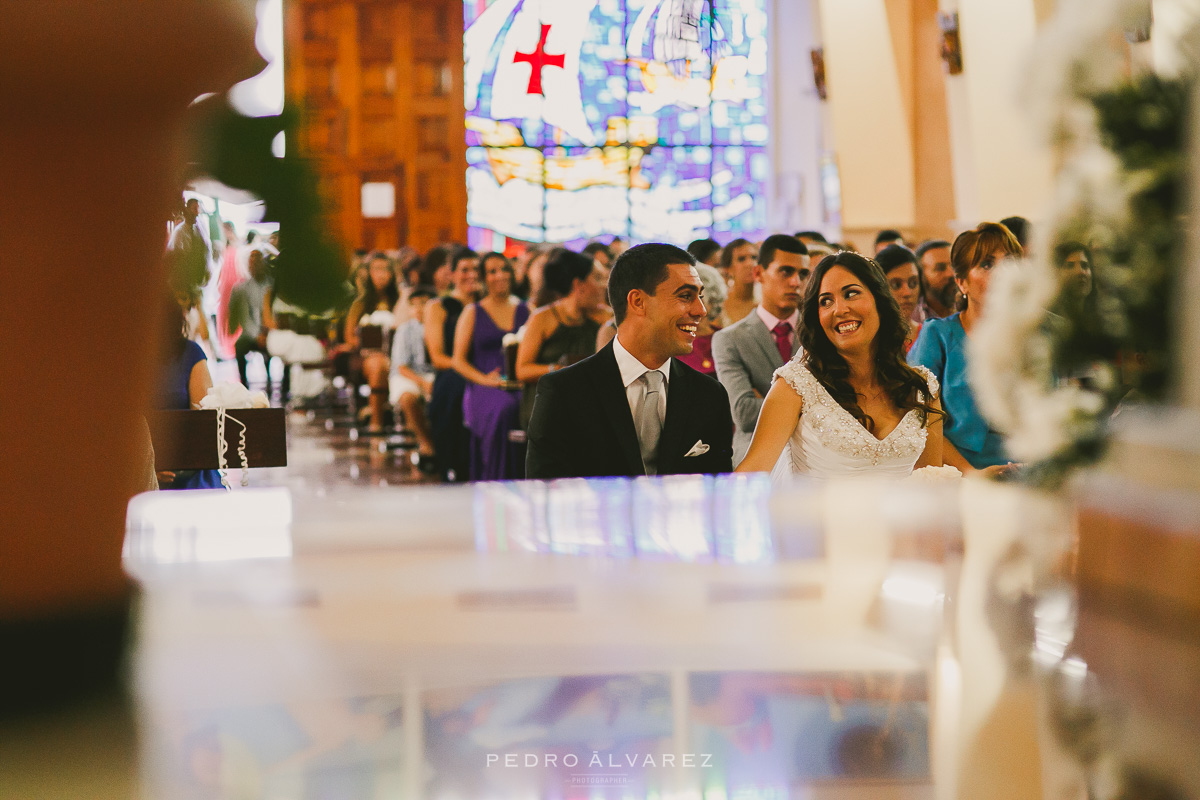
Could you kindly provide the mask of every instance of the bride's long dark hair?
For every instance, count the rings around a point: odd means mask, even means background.
[[[820,322],[818,299],[823,278],[832,268],[840,266],[854,274],[873,296],[879,320],[879,328],[873,343],[876,378],[896,407],[904,413],[917,408],[923,426],[928,426],[931,415],[947,416],[931,404],[927,384],[923,376],[905,362],[904,347],[908,327],[890,290],[883,270],[876,262],[855,253],[845,251],[823,258],[809,279],[801,308],[800,341],[803,348],[803,363],[837,402],[871,432],[875,432],[875,422],[859,406],[856,393],[849,380],[849,366],[829,339]]]

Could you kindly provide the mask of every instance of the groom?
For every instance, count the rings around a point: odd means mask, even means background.
[[[540,379],[528,431],[527,477],[531,479],[729,472],[732,467],[732,417],[724,387],[674,358],[691,352],[698,324],[707,315],[694,259],[682,249],[666,244],[645,244],[628,249],[616,260],[609,278],[608,293],[617,324],[617,337],[598,353],[570,367],[547,374]]]

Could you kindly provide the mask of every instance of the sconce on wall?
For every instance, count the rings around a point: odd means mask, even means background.
[[[816,48],[810,51],[813,71],[814,82],[818,95],[821,100],[827,100],[827,95],[826,76],[824,55],[823,48]]]
[[[943,34],[942,49],[942,58],[950,75],[957,75],[963,72],[963,56],[959,29],[958,12],[938,12],[938,22]]]

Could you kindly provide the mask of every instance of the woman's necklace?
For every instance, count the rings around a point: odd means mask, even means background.
[[[856,390],[856,394],[863,399],[867,401],[875,401],[883,398],[887,396],[887,392],[886,389],[878,389],[878,391],[869,393]]]

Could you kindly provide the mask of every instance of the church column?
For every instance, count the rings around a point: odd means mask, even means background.
[[[911,53],[911,26],[891,24],[893,19],[903,20],[909,15],[902,8],[890,15],[885,0],[820,0],[821,29],[825,48],[829,108],[842,190],[843,224],[844,233],[866,248],[874,232],[882,227],[912,228],[916,220],[914,152],[911,103],[905,101],[912,95],[911,70],[907,79],[902,77]],[[902,5],[911,5],[911,0],[902,0]]]

